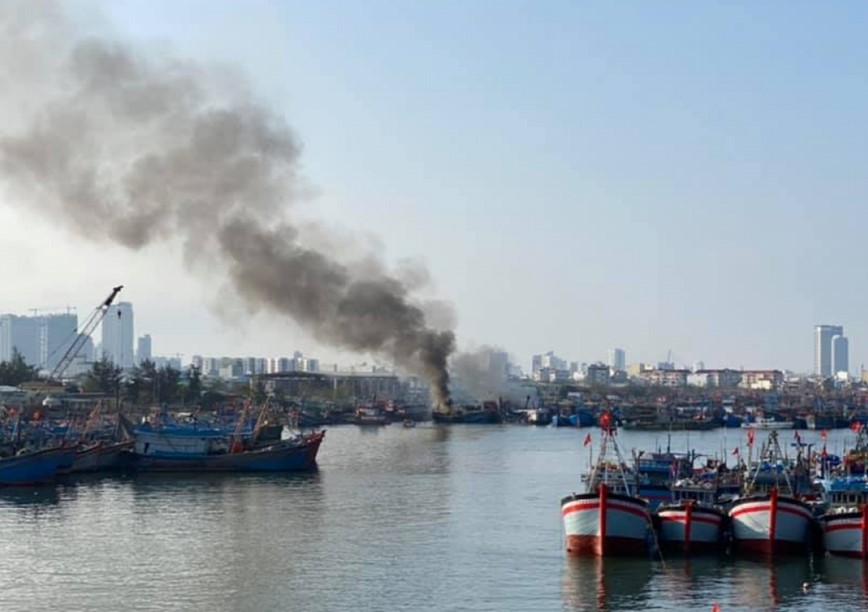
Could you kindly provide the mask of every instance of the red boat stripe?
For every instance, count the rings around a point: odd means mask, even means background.
[[[718,516],[712,517],[694,514],[690,517],[693,522],[698,522],[715,525],[720,524],[722,519]],[[687,519],[686,515],[675,516],[669,515],[660,515],[661,520],[671,522],[677,522],[686,523]]]
[[[862,505],[860,527],[861,533],[861,552],[864,559],[868,553],[868,504]]]
[[[850,522],[852,523],[847,523],[827,524],[824,530],[826,533],[831,532],[842,530],[852,530],[861,531],[861,524],[858,522]]]
[[[648,516],[646,511],[642,509],[609,500],[607,504],[609,509],[619,510],[639,516],[647,520]],[[598,501],[586,504],[576,504],[565,507],[562,511],[562,515],[565,516],[572,513],[598,509],[600,505]]]
[[[763,505],[759,506],[751,506],[744,508],[734,510],[729,514],[733,518],[745,514],[760,512],[766,512],[770,511],[770,507],[767,505]],[[801,508],[795,508],[783,505],[778,505],[777,512],[783,512],[803,517],[810,521],[813,518],[809,512]]]

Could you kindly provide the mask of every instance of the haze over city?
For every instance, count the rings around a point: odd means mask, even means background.
[[[377,253],[393,268],[426,268],[431,282],[417,297],[451,304],[459,349],[484,344],[501,346],[526,368],[531,355],[548,351],[583,361],[605,360],[609,348],[623,347],[632,361],[701,361],[711,367],[812,369],[814,324],[844,325],[850,340],[851,371],[864,360],[866,292],[850,278],[858,268],[865,213],[865,128],[861,120],[868,84],[860,77],[868,55],[862,41],[868,7],[854,3],[833,8],[810,4],[661,5],[551,2],[531,12],[529,3],[352,4],[255,1],[241,5],[223,0],[207,4],[137,1],[68,3],[74,16],[97,34],[128,39],[146,55],[170,55],[229,66],[228,75],[245,74],[254,97],[286,120],[302,146],[294,218],[322,224],[354,253]],[[248,313],[221,283],[186,270],[180,243],[160,240],[136,251],[74,235],[4,189],[0,194],[0,273],[4,279],[0,311],[62,310],[71,304],[83,319],[114,285],[125,284],[124,298],[136,304],[137,333],[151,333],[158,354],[281,355],[301,350],[332,362],[356,357],[322,344],[282,316]]]

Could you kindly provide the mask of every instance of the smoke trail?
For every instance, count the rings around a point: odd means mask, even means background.
[[[287,211],[297,199],[299,145],[284,120],[257,104],[241,83],[227,89],[209,68],[168,58],[149,58],[125,42],[82,35],[55,2],[4,2],[0,10],[0,72],[9,76],[0,85],[10,92],[0,110],[10,121],[0,129],[0,172],[5,183],[24,201],[90,239],[109,240],[136,250],[159,239],[181,237],[187,264],[225,269],[233,288],[252,311],[262,309],[291,317],[311,331],[318,340],[353,351],[378,353],[429,379],[438,403],[448,398],[447,359],[454,349],[454,333],[432,329],[407,284],[369,260],[353,265],[306,246]]]
[[[500,398],[506,401],[522,404],[529,395],[536,395],[535,388],[524,387],[520,381],[511,380],[509,376],[509,359],[507,353],[500,348],[489,346],[482,346],[476,349],[455,353],[449,363],[452,396],[458,401],[475,402]]]

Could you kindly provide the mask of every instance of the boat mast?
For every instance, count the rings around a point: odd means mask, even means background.
[[[779,444],[777,430],[771,430],[767,439],[761,449],[756,466],[746,486],[746,492],[750,494],[754,490],[757,477],[762,467],[763,460],[767,458],[769,463],[770,469],[774,473],[775,485],[777,487],[781,473],[785,484],[790,496],[795,496],[795,491],[789,477],[789,470]],[[779,473],[777,469],[777,462],[781,461],[781,472]]]
[[[594,492],[600,482],[607,484],[610,479],[609,472],[610,466],[607,460],[610,446],[613,450],[617,463],[617,471],[615,476],[620,478],[627,494],[631,494],[631,489],[625,472],[627,464],[625,462],[615,438],[617,427],[610,412],[606,411],[600,416],[600,426],[603,434],[600,453],[588,481],[588,492]],[[602,479],[599,478],[602,470]]]

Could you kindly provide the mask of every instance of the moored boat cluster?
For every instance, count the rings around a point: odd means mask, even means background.
[[[315,467],[317,453],[326,432],[302,433],[296,429],[290,419],[282,419],[266,404],[258,408],[245,403],[230,421],[208,420],[192,416],[173,418],[165,411],[136,425],[117,414],[110,417],[101,416],[97,407],[83,426],[40,419],[26,422],[17,417],[0,450],[0,486],[38,485],[74,474],[101,472],[287,472],[308,470]]]
[[[730,469],[723,462],[711,462],[700,468],[693,468],[694,456],[671,453],[634,453],[633,462],[626,461],[617,443],[617,428],[613,419],[601,422],[602,440],[601,450],[585,479],[585,491],[562,498],[561,507],[567,554],[585,556],[662,556],[664,551],[779,556],[829,553],[868,559],[868,484],[864,464],[868,449],[865,433],[861,430],[854,449],[840,462],[825,453],[811,455],[798,440],[795,458],[788,458],[781,449],[778,432],[772,430],[759,449],[756,459]],[[753,449],[754,431],[748,432],[748,448]]]

